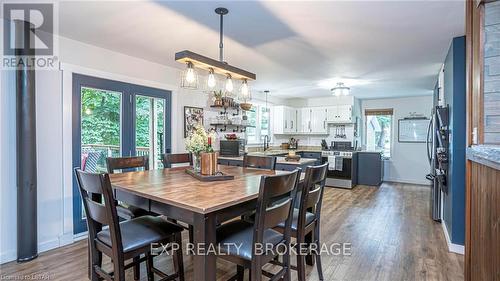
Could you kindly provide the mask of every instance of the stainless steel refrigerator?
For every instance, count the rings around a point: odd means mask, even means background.
[[[448,126],[449,122],[448,117],[448,107],[436,106],[433,109],[431,118],[429,124],[427,135],[427,154],[430,166],[430,173],[426,175],[426,178],[431,181],[431,218],[436,221],[441,221],[442,216],[441,211],[441,192],[447,193],[447,185],[446,181],[448,169],[448,134],[449,130]]]

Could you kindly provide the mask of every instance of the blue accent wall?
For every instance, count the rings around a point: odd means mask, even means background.
[[[449,170],[447,179],[448,193],[443,196],[443,220],[446,225],[451,242],[455,244],[464,245],[465,237],[465,164],[466,160],[465,156],[466,142],[466,77],[465,70],[466,64],[465,59],[466,55],[465,50],[465,37],[457,37],[453,39],[445,61],[444,70],[444,92],[445,104],[449,105],[450,113],[450,123]]]

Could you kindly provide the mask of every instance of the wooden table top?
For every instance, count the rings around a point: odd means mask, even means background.
[[[257,198],[260,184],[260,179],[262,175],[271,175],[289,173],[284,171],[272,171],[220,165],[219,167],[220,171],[226,174],[234,175],[234,180],[209,182],[202,182],[184,172],[187,167],[177,167],[177,168],[110,174],[110,177],[113,188],[124,191],[149,199],[183,208],[199,213],[205,214]]]

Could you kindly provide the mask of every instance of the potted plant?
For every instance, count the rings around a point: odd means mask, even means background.
[[[209,152],[213,152],[213,149],[211,145],[211,140],[215,139],[215,134],[213,131],[207,132],[202,125],[197,125],[189,134],[185,141],[186,150],[192,154],[193,160],[193,168],[195,172],[199,173],[201,170],[201,159],[200,157],[202,153]]]
[[[222,90],[218,90],[220,91],[213,91],[214,99],[215,99],[214,101],[214,105],[218,106],[222,106],[223,104],[223,99],[222,101],[223,95],[223,94]]]

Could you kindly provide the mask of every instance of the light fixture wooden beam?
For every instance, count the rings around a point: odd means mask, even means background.
[[[211,58],[206,57],[188,50],[184,50],[176,53],[175,56],[175,60],[185,64],[190,62],[197,68],[203,69],[207,71],[211,68],[218,74],[225,75],[230,74],[233,79],[239,79],[256,80],[256,74],[252,73],[230,65],[224,62],[219,61]]]

